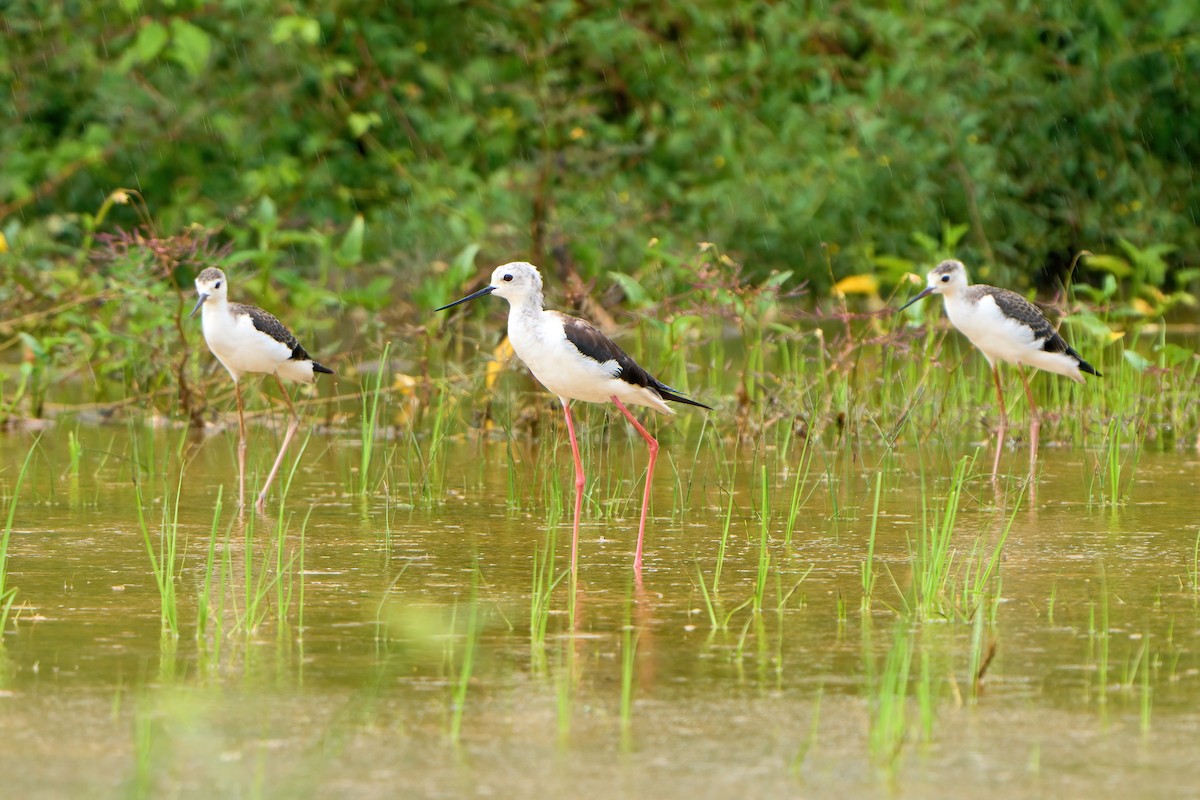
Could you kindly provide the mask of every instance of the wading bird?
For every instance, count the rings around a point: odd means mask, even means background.
[[[992,369],[999,405],[1000,423],[996,461],[1008,422],[997,360],[1016,365],[1022,379],[1030,411],[1031,463],[1036,456],[1040,422],[1024,366],[1028,365],[1065,376],[1076,382],[1083,382],[1083,372],[1101,377],[1100,373],[1066,342],[1037,307],[1022,296],[1010,290],[982,284],[969,285],[965,266],[958,260],[945,260],[927,274],[927,287],[902,307],[902,311],[930,294],[942,294],[947,315],[953,325],[984,355]]]
[[[258,307],[228,302],[226,277],[222,270],[209,267],[200,272],[194,281],[199,297],[190,317],[202,309],[202,329],[208,347],[230,374],[235,385],[239,426],[238,458],[239,480],[239,507],[244,507],[245,450],[247,445],[240,377],[248,373],[266,373],[274,376],[289,407],[291,419],[281,447],[256,503],[258,510],[264,510],[268,490],[281,464],[285,452],[299,425],[299,417],[281,378],[304,383],[313,383],[316,373],[333,374],[332,370],[313,360],[296,338],[276,317]]]
[[[543,281],[537,267],[525,262],[514,262],[495,268],[489,285],[472,294],[435,310],[440,311],[493,293],[509,301],[508,336],[514,350],[539,382],[558,397],[563,408],[575,465],[575,504],[572,549],[572,575],[576,574],[581,502],[585,479],[570,408],[570,400],[598,403],[612,402],[643,437],[649,447],[649,458],[634,563],[635,573],[640,577],[643,560],[644,534],[653,473],[659,447],[658,443],[627,408],[625,404],[646,406],[667,415],[675,412],[663,401],[673,401],[711,410],[708,406],[683,396],[649,374],[608,337],[587,321],[543,308]]]

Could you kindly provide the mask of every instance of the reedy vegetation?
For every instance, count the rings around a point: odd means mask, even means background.
[[[386,291],[423,301],[405,290],[446,255],[479,244],[489,263],[518,252],[546,265],[561,248],[589,279],[617,265],[634,272],[650,258],[644,243],[654,235],[675,255],[699,238],[721,243],[759,282],[775,271],[793,270],[822,289],[882,255],[912,256],[912,232],[935,239],[943,217],[969,225],[960,254],[968,264],[993,264],[993,282],[1024,288],[1035,269],[1061,273],[1079,249],[1116,252],[1118,240],[1154,245],[1164,267],[1194,266],[1200,245],[1193,164],[1200,162],[1200,132],[1191,77],[1200,71],[1200,46],[1190,0],[1167,0],[1151,7],[1067,2],[894,4],[670,2],[608,9],[569,0],[542,3],[343,5],[301,0],[286,7],[203,4],[72,8],[37,0],[7,10],[0,66],[12,76],[13,101],[0,107],[0,224],[11,245],[43,270],[97,230],[90,219],[97,199],[119,186],[138,186],[162,231],[218,227],[278,283],[298,264],[313,264],[322,240],[360,223],[362,252],[370,264],[400,261],[407,268],[370,286],[347,284],[321,264],[321,284],[379,309]],[[127,229],[147,219],[130,207],[113,207],[111,222]],[[296,254],[278,259],[272,242]]]
[[[1195,180],[1200,134],[1177,123],[1197,116],[1185,87],[1199,56],[1183,0],[1143,13],[1062,3],[1023,12],[991,4],[928,7],[920,16],[849,6],[668,5],[601,19],[568,2],[532,13],[497,5],[472,16],[377,9],[362,20],[305,2],[278,20],[257,9],[126,19],[89,10],[68,21],[47,4],[35,21],[5,15],[17,96],[0,135],[3,339],[13,357],[0,370],[0,414],[10,419],[144,408],[195,425],[230,407],[231,393],[186,317],[194,272],[210,262],[239,272],[244,299],[277,311],[340,373],[334,390],[311,396],[305,410],[363,445],[338,476],[367,519],[372,496],[385,498],[383,547],[390,550],[392,513],[440,508],[451,485],[483,485],[485,471],[447,474],[447,443],[468,429],[507,448],[507,504],[545,514],[546,537],[534,551],[528,599],[530,663],[550,684],[565,736],[576,690],[569,646],[554,647],[577,618],[554,542],[564,506],[562,447],[526,448],[531,439],[555,443],[555,406],[520,370],[504,371],[495,310],[432,319],[427,312],[516,251],[546,267],[552,305],[596,319],[665,381],[718,407],[711,417],[681,416],[660,432],[695,449],[664,448],[674,465],[673,519],[712,511],[719,524],[689,565],[714,645],[778,677],[788,629],[813,568],[794,541],[798,513],[818,506],[831,536],[870,534],[860,574],[863,688],[871,703],[871,752],[891,770],[912,727],[904,715],[915,695],[923,739],[932,737],[935,701],[959,694],[955,672],[977,693],[987,669],[1001,583],[1001,552],[1025,487],[1006,482],[991,513],[1000,535],[949,536],[978,476],[953,442],[980,437],[996,415],[984,361],[942,322],[937,304],[893,317],[884,304],[941,256],[962,256],[976,280],[1040,291],[1065,318],[1068,337],[1107,377],[1080,387],[1042,375],[1034,384],[1049,415],[1041,437],[1086,449],[1088,501],[1115,508],[1129,501],[1143,452],[1195,447],[1200,421],[1200,356],[1166,322],[1197,299]],[[223,518],[217,492],[195,611],[197,648],[213,663],[239,639],[304,628],[304,518],[296,538],[282,509],[265,545]],[[376,607],[378,644],[449,634],[435,657],[447,681],[448,738],[470,736],[470,686],[487,665],[482,646],[497,625],[477,563],[469,594],[447,620],[392,613],[403,568]],[[164,472],[152,452],[139,472],[137,514],[161,601],[164,642],[190,629],[192,597],[176,593],[190,550],[176,539],[185,464]],[[904,530],[909,549],[885,564],[875,536],[902,525],[891,517],[900,459],[913,442],[947,473],[921,480],[920,523]],[[1103,564],[1088,634],[1096,702],[1108,702],[1115,665]],[[622,741],[635,731],[640,636],[631,596],[619,635]],[[610,520],[636,506],[636,464],[590,478],[587,515]],[[586,459],[624,465],[623,429],[598,410],[580,410]],[[1121,687],[1137,696],[1149,727],[1154,647],[1148,634],[1125,660]],[[32,446],[11,490],[0,554],[0,612],[11,611],[5,557]],[[157,150],[174,156],[138,172],[140,194],[115,167]],[[894,626],[882,650],[869,637],[879,615]],[[200,83],[257,88],[226,94],[180,90]],[[157,532],[143,505],[161,501]],[[849,625],[848,602],[839,597],[838,628]],[[314,102],[296,103],[296,77]],[[1198,586],[1196,545],[1187,585]],[[702,451],[712,474],[694,475]]]

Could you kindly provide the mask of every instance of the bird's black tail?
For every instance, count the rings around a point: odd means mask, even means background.
[[[315,361],[312,362],[313,366],[313,373],[334,374],[334,370],[331,369]]]
[[[1073,348],[1062,341],[1062,345],[1066,347],[1064,351],[1067,355],[1076,359],[1079,368],[1082,372],[1091,374],[1097,377],[1104,377],[1094,367],[1084,360],[1080,354]]]
[[[657,381],[656,380],[654,388],[661,397],[666,400],[699,407],[708,410],[712,410],[712,408],[704,404],[681,395],[678,391]]]

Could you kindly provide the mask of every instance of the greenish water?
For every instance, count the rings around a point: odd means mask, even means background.
[[[240,519],[227,501],[236,488],[233,432],[186,442],[178,431],[84,426],[76,472],[63,425],[44,433],[20,496],[9,551],[8,582],[19,590],[0,656],[3,797],[126,796],[586,797],[907,796],[1182,796],[1200,786],[1200,602],[1195,578],[1200,460],[1195,454],[1141,452],[1123,504],[1098,503],[1094,486],[1101,453],[1043,446],[1033,502],[1019,446],[1004,454],[999,481],[989,480],[990,454],[982,449],[963,483],[940,614],[911,610],[912,547],[925,511],[942,515],[955,465],[975,444],[937,439],[884,453],[825,442],[807,455],[798,441],[775,449],[665,426],[642,585],[631,579],[644,448],[619,425],[601,429],[595,413],[581,429],[589,478],[576,588],[561,573],[569,561],[569,453],[553,427],[541,448],[520,440],[452,438],[435,457],[415,458],[404,438],[383,443],[371,492],[356,494],[359,441],[335,435],[313,434],[299,462],[283,513]],[[161,552],[163,508],[181,485],[177,530],[178,637],[162,633],[160,595],[136,512],[133,476],[141,480],[153,550]],[[552,544],[556,555],[543,638],[530,633],[536,569]],[[0,438],[0,473],[6,505],[33,435]],[[880,490],[870,610],[860,611],[877,473]],[[250,460],[261,477],[274,454],[276,432],[253,428]],[[974,593],[962,589],[1004,538],[995,574]],[[712,585],[728,511],[728,538],[718,590]],[[909,660],[905,678],[891,682],[888,658]],[[212,538],[214,506],[220,484],[228,495]],[[798,470],[801,476],[796,521],[789,514]],[[433,475],[434,503],[424,502],[423,481]],[[719,627],[713,628],[700,577],[705,581]]]

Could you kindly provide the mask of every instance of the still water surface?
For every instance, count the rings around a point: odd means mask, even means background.
[[[1044,447],[1033,501],[1020,473],[990,482],[983,450],[966,483],[952,534],[953,565],[940,615],[911,611],[912,546],[925,514],[942,513],[955,463],[976,445],[950,441],[868,454],[826,443],[804,476],[790,543],[785,542],[801,452],[701,446],[666,436],[641,586],[631,572],[643,448],[625,437],[584,454],[591,474],[576,587],[561,573],[569,558],[569,512],[560,514],[552,484],[570,482],[569,455],[461,439],[446,445],[434,504],[423,501],[405,443],[389,444],[372,492],[354,493],[360,452],[356,439],[314,434],[301,456],[284,513],[238,519],[227,499],[212,535],[217,487],[235,492],[233,434],[183,444],[177,431],[83,427],[77,470],[61,429],[44,435],[19,499],[9,551],[9,584],[19,590],[0,656],[0,794],[5,797],[256,796],[463,797],[800,797],[1189,796],[1200,787],[1200,608],[1196,583],[1200,461],[1192,454],[1143,452],[1124,504],[1092,503],[1097,454]],[[178,638],[160,633],[162,601],[136,511],[133,476],[141,480],[152,548],[161,557],[163,506],[178,502]],[[18,433],[0,440],[0,478],[7,502],[33,436]],[[530,631],[538,572],[552,543],[556,554],[543,637]],[[877,472],[882,475],[870,609],[860,610]],[[985,563],[1006,532],[996,576],[967,600],[968,566]],[[273,433],[260,428],[252,458],[262,470],[274,452]],[[909,667],[897,690],[888,668],[903,656]],[[728,535],[719,587],[713,577],[727,521]],[[1025,454],[1013,449],[1002,469],[1021,472]],[[762,612],[753,611],[758,580],[765,581]],[[701,575],[719,624],[713,629]]]

